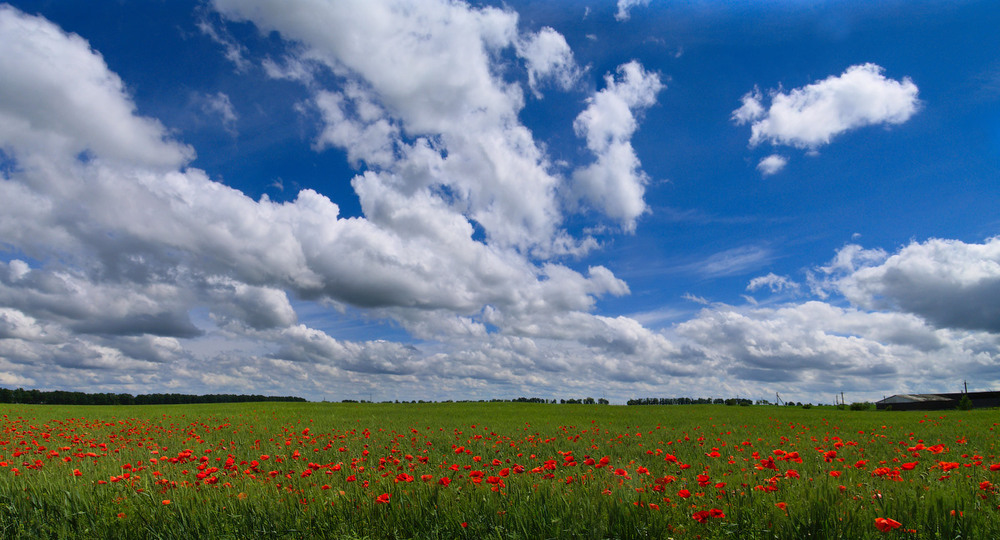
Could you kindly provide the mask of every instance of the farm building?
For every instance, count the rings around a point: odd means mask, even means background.
[[[1000,407],[1000,392],[996,391],[983,392],[926,394],[901,394],[891,396],[876,402],[876,409],[883,410],[890,407],[894,410],[940,410],[957,408],[963,395],[968,395],[974,408]]]

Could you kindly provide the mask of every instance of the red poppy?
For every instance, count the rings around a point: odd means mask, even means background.
[[[378,496],[375,500],[376,504],[388,504],[390,500],[390,495],[387,493],[383,493],[382,495]]]
[[[882,532],[888,532],[901,526],[901,523],[890,518],[885,518],[879,517],[875,519],[875,525],[878,530]]]

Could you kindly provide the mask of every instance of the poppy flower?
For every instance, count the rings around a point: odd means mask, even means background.
[[[888,532],[901,526],[901,523],[890,518],[885,518],[879,517],[875,519],[875,525],[878,530],[882,532]]]
[[[390,500],[390,495],[387,493],[383,493],[383,494],[379,496],[375,499],[375,503],[378,504],[388,504]]]

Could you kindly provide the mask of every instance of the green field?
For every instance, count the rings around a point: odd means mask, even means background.
[[[690,538],[787,539],[810,538],[1000,538],[1000,477],[995,410],[924,412],[849,411],[829,408],[693,406],[613,406],[494,403],[408,404],[253,403],[249,404],[110,407],[0,406],[0,537],[9,538]]]

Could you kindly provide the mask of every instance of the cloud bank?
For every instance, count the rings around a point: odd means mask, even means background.
[[[138,108],[122,80],[84,38],[6,5],[0,11],[0,199],[6,202],[0,221],[0,384],[142,393],[160,391],[299,394],[315,399],[410,397],[424,399],[598,393],[622,400],[639,395],[754,395],[769,384],[794,384],[802,400],[835,384],[870,392],[967,375],[997,380],[1000,243],[927,239],[890,252],[848,244],[829,263],[810,269],[804,283],[770,273],[746,284],[761,299],[738,307],[705,300],[699,311],[672,327],[650,328],[637,316],[600,314],[599,302],[631,293],[628,284],[606,267],[577,259],[602,247],[593,230],[633,233],[642,224],[649,181],[631,141],[665,89],[660,73],[635,61],[623,61],[587,96],[580,81],[590,71],[578,65],[565,38],[552,28],[525,29],[514,11],[443,1],[298,3],[217,0],[200,28],[241,73],[256,69],[303,90],[299,111],[315,123],[314,152],[342,151],[357,173],[332,180],[351,186],[362,214],[346,218],[337,202],[317,190],[303,189],[288,201],[256,200],[193,166],[196,150]],[[786,94],[748,94],[733,118],[752,125],[752,141],[813,149],[849,129],[906,121],[918,108],[913,82],[885,79],[880,67],[868,64]],[[576,91],[578,109],[566,120],[580,158],[559,164],[521,118],[529,103]],[[767,266],[777,255],[767,246],[722,250],[697,266],[706,278],[737,276]],[[317,305],[334,316],[384,322],[399,339],[342,339],[303,315]],[[224,28],[235,23],[250,25],[283,45],[269,56],[257,57]],[[204,110],[235,132],[240,118],[226,93],[205,93]],[[763,174],[775,174],[785,165],[776,155],[759,162]]]

